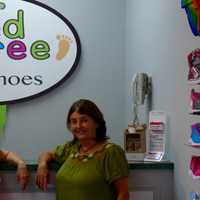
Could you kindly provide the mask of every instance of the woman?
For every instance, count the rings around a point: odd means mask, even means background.
[[[55,150],[46,152],[40,155],[39,160],[36,178],[36,183],[41,189],[45,190],[47,189],[48,167],[48,162],[54,160],[60,162],[62,165],[56,176],[56,200],[88,200],[92,199],[99,200],[129,200],[128,187],[128,167],[124,152],[118,145],[108,142],[108,138],[106,135],[106,125],[102,114],[98,107],[90,100],[82,99],[73,104],[69,111],[67,118],[67,126],[73,136],[73,140],[57,146]]]
[[[22,190],[26,190],[25,189],[28,183],[29,176],[27,168],[25,163],[16,153],[4,150],[0,150],[0,161],[4,161],[8,162],[17,166],[17,179],[20,185]]]

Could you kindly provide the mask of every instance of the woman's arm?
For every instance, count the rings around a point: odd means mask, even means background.
[[[129,200],[128,184],[128,177],[123,177],[125,178],[121,178],[114,181],[113,184],[117,194],[117,200]]]
[[[0,150],[0,160],[8,162],[13,164],[17,166],[17,179],[21,186],[22,190],[26,190],[25,189],[28,183],[29,176],[26,164],[25,163],[15,152],[12,152],[4,150]]]
[[[0,161],[5,161],[6,159],[6,157],[8,153],[8,151],[2,150],[0,150]]]
[[[36,183],[40,189],[44,190],[45,191],[47,190],[48,176],[48,171],[49,173],[48,166],[48,162],[55,160],[55,152],[53,151],[49,151],[42,153],[39,157],[38,162],[38,166],[36,174]]]

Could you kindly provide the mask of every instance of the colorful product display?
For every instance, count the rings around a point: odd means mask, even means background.
[[[200,147],[200,123],[196,123],[192,125],[191,128],[191,135],[189,141],[190,144],[195,147]]]
[[[189,173],[191,174],[194,179],[200,179],[200,156],[193,155],[190,162],[190,168]]]
[[[200,92],[196,92],[193,88],[191,91],[190,98],[190,104],[192,112],[192,114],[197,114],[199,113],[200,115]]]
[[[200,36],[200,0],[181,0],[181,7],[185,9],[187,16],[188,21],[192,32],[194,36]],[[195,49],[195,50],[191,52],[188,56],[188,63],[189,67],[188,76],[188,82],[194,84],[200,84],[200,49]],[[191,125],[191,133],[189,141],[189,145],[193,147],[200,147],[200,123],[195,123]],[[189,172],[195,180],[196,179],[200,179],[200,156],[198,155],[193,155],[190,162]],[[192,113],[193,114],[195,114],[200,115],[200,92],[198,92],[193,89],[192,88],[190,95],[190,102]],[[199,200],[200,198],[199,193],[193,191],[189,193],[189,200]]]
[[[187,16],[190,27],[192,32],[195,36],[199,36],[200,34],[200,1],[198,0],[182,0],[181,3],[181,7],[185,9]]]
[[[188,56],[188,64],[189,68],[188,77],[188,81],[192,83],[198,83],[196,84],[200,83],[200,49],[195,49],[195,50],[191,52]]]

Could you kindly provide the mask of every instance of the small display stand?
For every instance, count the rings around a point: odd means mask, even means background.
[[[161,161],[163,158],[165,151],[165,142],[166,132],[165,134],[166,128],[166,114],[162,111],[151,111],[149,117],[148,135],[147,138],[148,138],[147,145],[147,151],[145,155],[144,161]]]
[[[138,160],[136,161],[144,160],[144,156],[146,149],[146,142],[145,135],[146,125],[142,124],[144,125],[130,125],[129,124],[128,129],[125,130],[124,135],[124,147],[126,154],[127,160],[131,161],[132,160]]]

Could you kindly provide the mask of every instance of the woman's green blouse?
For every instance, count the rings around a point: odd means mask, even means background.
[[[93,153],[88,154],[83,156],[78,153],[79,144],[71,142],[68,142],[63,145],[58,145],[55,151],[56,160],[62,164],[56,176],[56,199],[59,200],[116,200],[115,190],[114,190],[112,182],[118,179],[128,176],[128,164],[124,152],[121,147],[115,144],[111,143],[107,143],[100,149]]]

